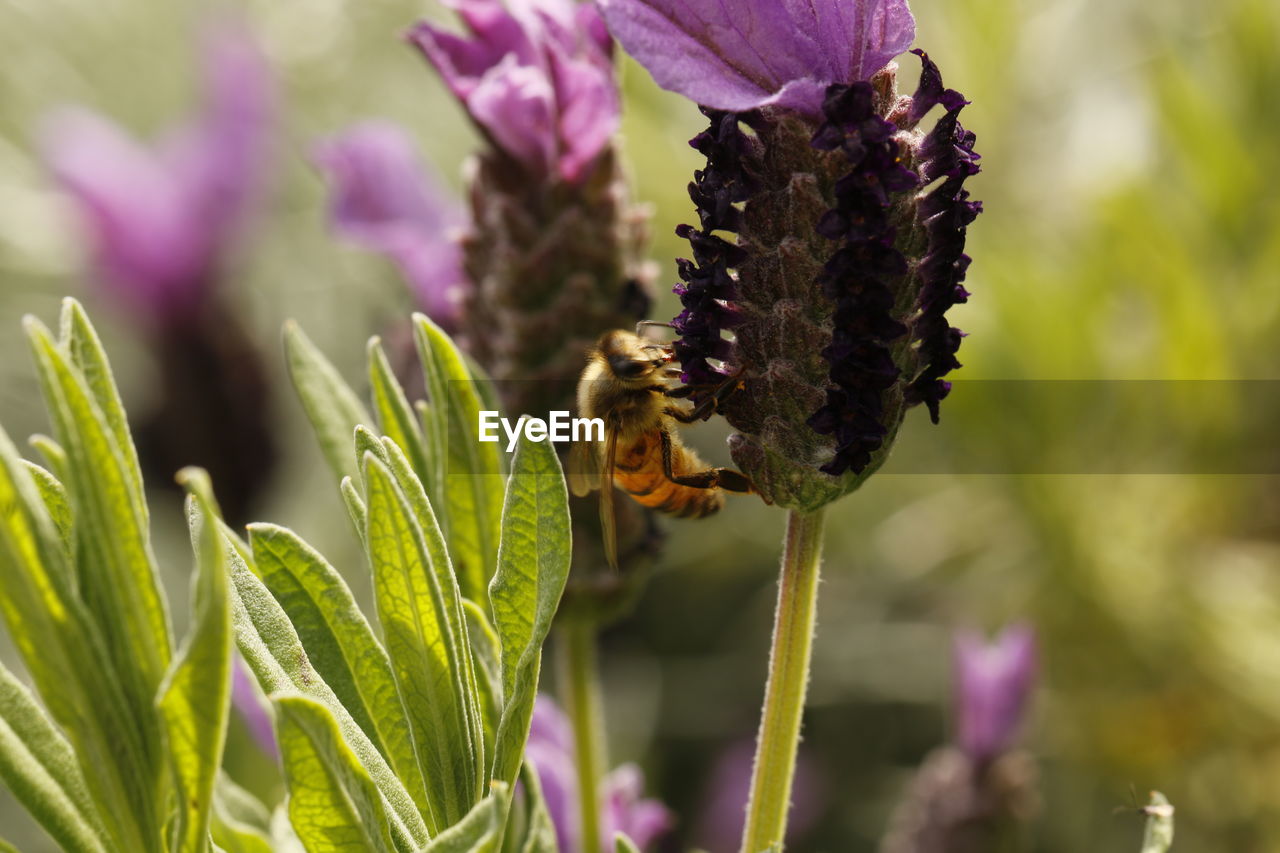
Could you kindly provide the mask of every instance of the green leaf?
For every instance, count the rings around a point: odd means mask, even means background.
[[[431,807],[425,816],[433,835],[461,819],[479,797],[474,752],[481,747],[472,740],[474,697],[469,695],[462,658],[464,636],[460,636],[458,590],[447,567],[440,567],[429,554],[421,527],[405,496],[385,465],[369,452],[364,459],[368,496],[367,542],[379,618],[401,698],[407,711]]]
[[[388,814],[378,789],[361,763],[348,747],[333,717],[322,704],[301,696],[281,695],[272,698],[278,717],[278,733],[284,769],[289,791],[289,814],[292,825],[309,853],[394,853],[398,849],[394,841]]]
[[[332,364],[327,360],[294,322],[288,321],[284,328],[284,340],[288,369],[297,393],[316,434],[323,455],[338,478],[356,475],[357,466],[350,453],[350,441],[356,424],[373,424],[373,420],[357,395],[352,391]]]
[[[512,784],[520,768],[536,695],[542,647],[566,583],[571,555],[571,538],[566,486],[561,468],[551,444],[531,442],[522,438],[514,459],[503,510],[498,569],[490,587],[490,601],[501,646],[501,665],[504,705],[497,735],[493,778]]]
[[[214,810],[223,813],[224,819],[260,832],[265,837],[271,830],[271,812],[259,798],[237,785],[235,780],[223,771],[218,771],[218,781],[214,789]]]
[[[524,784],[528,816],[523,844],[520,848],[521,853],[560,853],[554,824],[548,811],[537,770],[529,763],[525,763],[520,774]]]
[[[351,477],[344,477],[340,484],[340,490],[352,522],[363,547],[365,543],[365,537],[367,522],[367,508],[361,494],[354,484]]]
[[[28,445],[40,452],[55,477],[61,482],[67,480],[67,458],[65,450],[50,437],[42,434],[33,434],[28,439]]]
[[[179,480],[188,491],[193,513],[199,518],[197,560],[190,631],[161,688],[157,702],[166,737],[169,764],[176,791],[174,842],[172,849],[178,853],[199,853],[207,848],[210,812],[217,773],[222,761],[231,703],[232,630],[228,598],[226,542],[217,524],[218,513],[207,474],[203,470],[188,468],[179,473]]]
[[[496,565],[496,541],[502,503],[502,478],[498,444],[479,442],[478,421],[481,404],[472,375],[456,347],[444,332],[424,315],[414,314],[415,339],[423,365],[431,401],[429,416],[435,424],[429,431],[435,445],[429,448],[434,474],[427,481],[437,488],[430,496],[446,533],[450,552],[463,594],[474,601],[483,601],[485,588]]]
[[[116,387],[104,349],[82,306],[75,299],[65,298],[60,319],[60,343],[70,354],[72,362],[84,378],[114,437],[123,458],[124,466],[131,484],[130,492],[137,511],[145,526],[148,520],[148,509],[146,504],[140,467],[121,398]]]
[[[73,519],[66,488],[48,471],[36,464],[23,460],[38,488],[46,509],[55,525],[66,548],[68,566],[70,563],[73,540]],[[74,590],[74,575],[69,574],[67,579],[70,589]]]
[[[614,837],[615,843],[615,853],[640,853],[640,849],[625,833],[617,832]]]
[[[310,661],[407,788],[420,810],[426,810],[426,791],[390,661],[340,574],[291,530],[267,524],[249,525],[249,535],[255,561],[264,583],[289,616]]]
[[[373,402],[381,432],[404,450],[415,473],[425,486],[428,493],[435,493],[431,483],[432,470],[427,458],[423,431],[416,415],[392,370],[378,338],[374,337],[369,343],[368,350],[369,373]]]
[[[416,475],[403,451],[390,438],[384,438],[380,449],[382,453],[378,458],[387,464],[397,484],[408,501],[423,537],[428,558],[445,606],[443,613],[448,622],[451,634],[457,641],[451,647],[451,664],[460,675],[471,740],[477,747],[474,753],[475,777],[478,787],[487,775],[491,753],[485,750],[493,741],[485,738],[479,686],[476,674],[464,605],[468,600],[462,597],[444,537],[422,483]],[[477,787],[474,798],[479,799],[483,792]]]
[[[1142,845],[1141,853],[1166,853],[1172,845],[1174,836],[1174,808],[1163,794],[1157,791],[1152,791],[1148,805],[1142,809],[1147,818]]]
[[[312,665],[295,629],[279,604],[239,554],[231,554],[233,623],[240,652],[266,693],[299,693],[324,705],[335,719],[347,744],[371,777],[392,809],[399,825],[397,840],[403,835],[420,847],[428,837],[427,827],[412,798],[375,746],[343,706]]]
[[[4,432],[0,428],[0,590],[0,607],[12,638],[52,716],[67,732],[104,825],[116,845],[123,849],[152,850],[148,834],[155,821],[148,819],[158,770],[144,746],[140,732],[153,717],[148,705],[146,720],[140,721],[114,674],[100,630],[73,591],[68,554],[30,470]]]
[[[494,783],[492,793],[477,803],[463,819],[437,836],[429,843],[422,853],[492,853],[498,849],[509,802],[508,787],[500,783]]]
[[[148,532],[129,452],[120,447],[117,431],[98,403],[99,386],[92,388],[64,351],[55,345],[47,329],[30,316],[25,322],[58,441],[67,452],[67,489],[76,524],[77,578],[81,594],[107,644],[107,654],[136,714],[135,724],[148,760],[159,759],[159,731],[152,704],[171,657],[169,623]]]
[[[482,724],[482,734],[486,755],[493,756],[496,733],[501,716],[502,692],[500,643],[494,630],[481,606],[464,598],[463,606],[469,640],[475,665],[478,707]],[[487,765],[481,773],[489,773]]]
[[[0,664],[0,776],[18,800],[64,850],[91,853],[106,853],[98,816],[71,746],[44,713],[30,693],[7,668]]]

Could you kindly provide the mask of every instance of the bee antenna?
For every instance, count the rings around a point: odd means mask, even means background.
[[[635,333],[639,336],[642,334],[642,330],[647,327],[660,327],[674,329],[674,327],[670,322],[652,321],[639,321],[636,325]]]

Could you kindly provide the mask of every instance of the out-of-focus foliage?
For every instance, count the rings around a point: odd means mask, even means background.
[[[1045,671],[1026,745],[1040,757],[1043,805],[1033,840],[1036,851],[1131,851],[1141,846],[1141,821],[1113,813],[1131,786],[1161,788],[1178,807],[1178,848],[1269,852],[1280,841],[1280,476],[1265,447],[1235,447],[1269,395],[1280,353],[1280,199],[1267,185],[1280,168],[1280,9],[1271,1],[914,0],[921,45],[974,104],[964,112],[985,160],[973,190],[987,211],[970,232],[972,300],[955,319],[968,333],[955,392],[937,428],[915,418],[883,472],[832,512],[805,743],[819,783],[804,794],[822,814],[796,849],[871,851],[913,766],[946,736],[949,628],[1029,619],[1038,629]],[[359,375],[359,339],[383,331],[392,360],[401,289],[387,265],[334,244],[324,233],[322,185],[303,158],[310,141],[361,117],[386,115],[408,125],[445,175],[455,174],[474,138],[460,112],[397,36],[424,11],[420,2],[251,0],[240,5],[282,77],[287,129],[278,146],[276,190],[237,280],[240,304],[268,344],[285,316],[296,316],[348,377]],[[607,691],[614,752],[648,758],[653,784],[684,821],[676,833],[692,844],[714,757],[755,731],[781,518],[748,499],[735,499],[717,520],[676,524],[660,571],[632,618],[606,636]],[[180,109],[193,90],[190,29],[202,4],[148,0],[9,0],[0,18],[0,319],[48,308],[78,281],[79,263],[63,209],[36,163],[31,134],[40,115],[55,103],[84,102],[144,131]],[[674,283],[673,256],[685,251],[671,230],[693,214],[684,189],[699,158],[684,144],[702,125],[695,109],[654,87],[638,66],[624,60],[626,145],[637,198],[656,204],[654,256]],[[344,528],[345,511],[315,448],[298,441],[269,516],[301,530],[340,567],[359,557]],[[14,435],[42,428],[20,336],[0,334],[0,415]],[[105,329],[127,400],[144,397],[155,368],[118,327]],[[1126,416],[1102,418],[1066,380],[1108,380],[1102,399],[1127,401]],[[1242,453],[1232,476],[1177,445],[1187,437]],[[1161,408],[1148,413],[1122,380],[1169,380]],[[689,431],[705,459],[727,460],[715,426]],[[1128,459],[1180,460],[1153,474],[1125,473]],[[0,801],[0,821],[13,841],[20,836],[11,802]],[[1017,380],[1005,394],[984,394],[979,380]],[[277,407],[297,433],[302,411],[286,403]],[[157,550],[175,550],[179,534],[158,532]],[[654,315],[674,314],[670,297]]]

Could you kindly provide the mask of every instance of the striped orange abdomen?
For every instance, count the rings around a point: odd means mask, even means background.
[[[723,496],[719,489],[684,486],[669,480],[664,471],[659,433],[645,433],[629,446],[617,448],[614,469],[614,483],[642,505],[679,517],[697,518],[716,513],[723,504]],[[683,464],[689,452],[676,446],[672,462],[673,474],[693,473]]]

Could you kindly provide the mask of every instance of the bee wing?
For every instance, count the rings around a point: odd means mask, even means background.
[[[596,443],[588,441],[578,441],[571,446],[566,462],[566,476],[570,490],[575,496],[582,497],[599,488],[601,463],[599,450]]]
[[[602,528],[602,536],[607,562],[611,568],[618,570],[616,531],[616,521],[614,507],[614,490],[613,476],[617,445],[617,432],[609,429],[606,439],[604,462],[600,474],[600,509]]]

